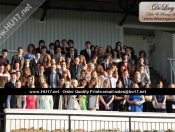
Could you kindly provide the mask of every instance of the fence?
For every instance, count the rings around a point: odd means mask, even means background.
[[[94,112],[90,111],[72,111],[64,110],[66,111],[53,110],[49,110],[49,112],[46,110],[34,110],[34,112],[30,112],[31,110],[24,112],[27,110],[17,110],[13,112],[15,113],[5,113],[5,126],[3,131],[6,132],[110,132],[145,132],[146,130],[150,130],[146,132],[154,131],[152,132],[164,132],[164,130],[173,129],[175,129],[175,115],[173,114],[168,114],[146,113],[140,113],[120,112],[116,112],[108,111],[104,112],[98,111]],[[29,129],[31,128],[33,130],[27,131],[23,129]]]

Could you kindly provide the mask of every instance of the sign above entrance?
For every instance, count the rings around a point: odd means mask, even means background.
[[[175,2],[141,2],[139,5],[139,20],[142,22],[175,22]]]

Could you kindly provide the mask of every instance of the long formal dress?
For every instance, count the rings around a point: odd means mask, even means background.
[[[137,104],[139,105],[133,104],[129,104],[129,111],[134,112],[143,112],[143,104]],[[130,101],[134,101],[134,100],[139,102],[140,101],[142,100],[142,95],[130,95],[129,99]]]
[[[53,96],[51,95],[41,95],[37,97],[37,103],[38,109],[53,109]]]
[[[143,104],[143,112],[154,112],[154,108],[152,103],[153,97],[152,95],[146,95],[145,98],[145,102]]]
[[[26,109],[37,109],[37,97],[34,95],[27,95],[26,98]]]
[[[175,113],[175,95],[166,95],[166,105],[167,113]]]
[[[123,99],[119,100],[115,100],[114,98],[113,105],[113,111],[128,111],[128,102],[127,104],[126,100]],[[118,97],[124,97],[124,95],[118,95]]]
[[[70,110],[76,110],[74,109],[79,110],[80,110],[80,107],[78,101],[76,99],[77,95],[70,95],[69,98],[68,102],[68,106],[67,109]]]
[[[54,104],[53,109],[56,109],[63,110],[65,107],[64,95],[56,95],[54,100]]]
[[[81,110],[88,110],[88,96],[87,95],[83,95],[83,96],[79,102]]]
[[[96,106],[96,102],[100,102],[97,100],[97,95],[89,95],[89,109],[95,108]],[[97,109],[99,109],[98,107]]]
[[[165,96],[166,95],[156,95],[157,102],[160,104],[163,103]],[[155,112],[157,112],[166,113],[166,109],[157,109],[156,107]]]
[[[105,102],[106,103],[107,103],[111,100],[112,96],[113,95],[102,95]],[[106,110],[104,104],[102,102],[101,105],[100,104],[99,109],[105,111]],[[112,111],[113,109],[113,101],[109,106],[109,110],[107,111]]]

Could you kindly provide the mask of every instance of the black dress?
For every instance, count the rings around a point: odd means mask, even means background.
[[[115,100],[115,98],[113,102],[114,108],[113,110],[116,111],[128,111],[128,104],[126,101],[125,104],[122,103],[124,103],[124,99],[119,100]],[[118,95],[118,97],[124,97],[124,95]]]
[[[146,95],[145,98],[145,102],[143,104],[143,112],[154,112],[155,111],[153,106],[152,99],[152,95]]]
[[[172,96],[168,95],[167,96],[166,105],[167,113],[175,113],[175,109],[171,106],[174,105],[175,105],[175,101],[173,96],[175,96],[175,95],[170,95]]]
[[[105,102],[106,103],[107,103],[111,100],[112,96],[113,95],[102,95]],[[105,107],[103,103],[101,101],[101,106],[100,104],[99,109],[104,111],[105,109]],[[109,111],[113,111],[113,102],[108,106],[110,107]]]

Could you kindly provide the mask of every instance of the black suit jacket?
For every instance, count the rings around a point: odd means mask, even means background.
[[[77,54],[74,53],[74,58],[77,57]],[[71,57],[70,53],[66,55],[66,57],[70,56]]]
[[[128,83],[127,81],[128,88],[131,88],[132,87],[132,83],[133,83],[131,79],[129,78],[127,78]],[[126,88],[126,83],[125,85],[124,78],[122,76],[120,79],[122,82],[123,87]]]
[[[84,55],[86,59],[86,62],[89,63],[94,55],[94,53],[95,52],[91,51],[91,57],[89,57],[89,54],[88,54],[86,49],[82,50],[81,49],[80,55]]]
[[[51,72],[52,71],[46,73],[46,74],[48,81],[47,82],[49,86],[51,84],[50,80],[50,76]],[[60,80],[61,77],[61,74],[57,72],[57,74]]]
[[[15,88],[15,87],[12,83],[11,81],[6,83],[5,84],[4,88]],[[3,95],[3,103],[5,103],[6,105],[7,95]]]
[[[118,69],[119,73],[120,74],[121,74],[120,71],[121,66],[125,64],[124,63],[123,61],[118,63],[118,67],[119,71]],[[129,61],[128,64],[128,68],[129,74],[131,71],[131,65],[132,65]]]
[[[137,56],[136,55],[132,55],[131,53],[131,58],[130,62],[133,64],[137,65]]]
[[[46,53],[50,55],[53,60],[53,56],[53,55],[57,53],[55,51],[54,49],[54,54],[52,55],[50,52],[50,50],[47,50]]]
[[[29,88],[27,84],[27,82],[25,85],[20,88]]]
[[[20,58],[17,56],[19,55],[15,55],[12,57],[11,66],[13,69],[15,62],[20,62],[21,66],[20,64],[20,69],[22,69],[24,64],[24,60],[25,60],[23,56],[22,57],[20,61]]]
[[[62,46],[61,50],[62,48],[61,54],[66,55],[68,55],[64,52],[64,48]],[[70,48],[66,47],[67,52],[69,53],[69,49]]]
[[[9,64],[9,60],[7,59],[4,60],[6,61],[2,64],[2,56],[0,56],[0,65],[3,65]]]
[[[36,53],[39,53],[37,52],[42,53],[40,47],[39,47],[35,49],[36,51]]]
[[[78,54],[77,49],[74,48],[75,52],[74,52],[76,56]],[[70,54],[70,46],[68,49],[68,53]]]
[[[106,71],[107,70],[105,64],[106,63],[103,63],[101,64],[104,70]],[[110,68],[112,64],[110,62],[108,65],[108,68]]]

